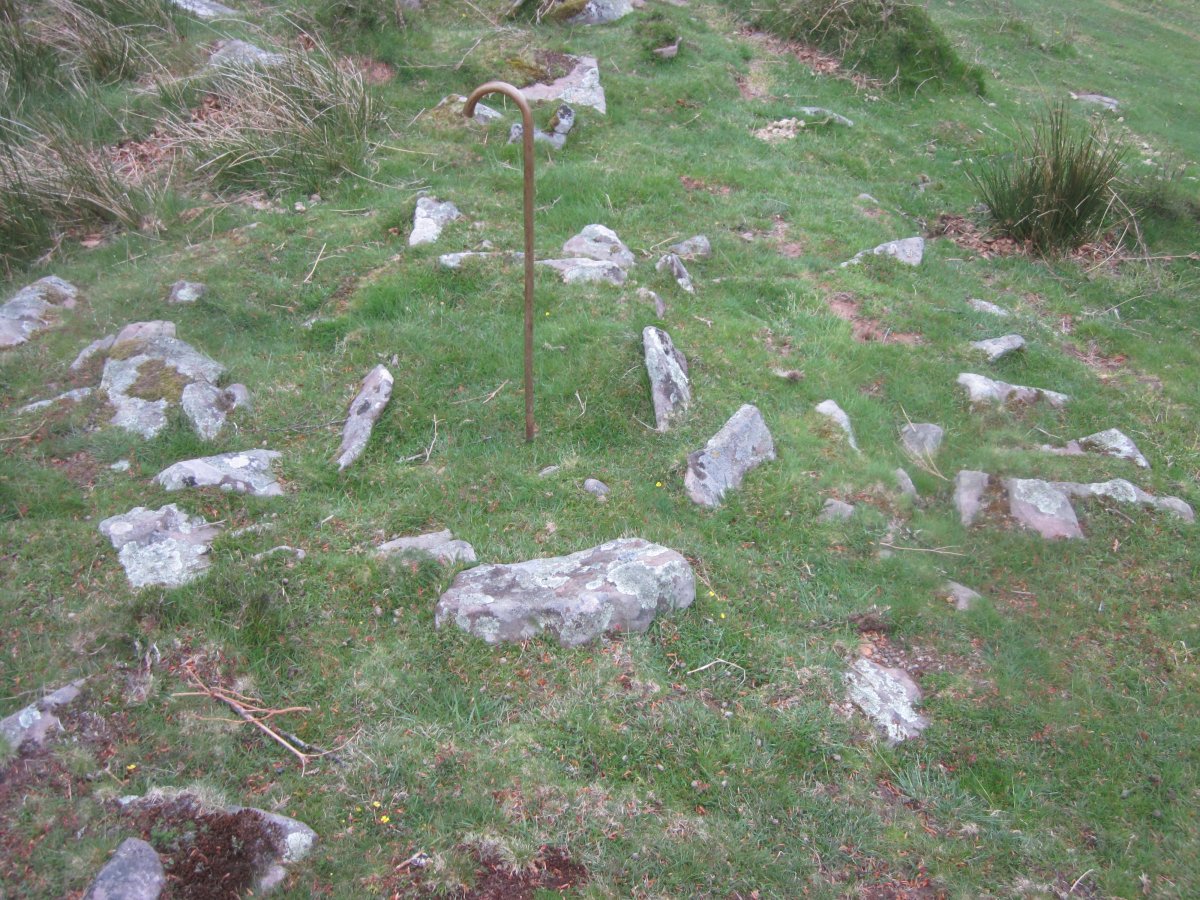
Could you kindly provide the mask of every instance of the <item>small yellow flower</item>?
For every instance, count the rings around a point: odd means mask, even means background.
[[[137,765],[131,763],[126,766],[126,770],[131,772],[137,769]]]
[[[664,484],[660,481],[658,481],[655,486],[660,489],[663,485]]]
[[[382,824],[386,824],[390,822],[390,817],[387,815],[382,815],[379,820]]]
[[[710,597],[714,597],[715,596],[715,592],[710,590],[708,593],[709,598]]]
[[[381,802],[376,800],[377,801],[372,801],[372,807],[376,808],[380,808],[381,806]]]
[[[546,317],[549,317],[551,313],[549,312],[551,311],[546,311],[545,314]]]
[[[721,619],[725,619],[726,618],[726,614],[724,613],[720,613],[720,617]]]

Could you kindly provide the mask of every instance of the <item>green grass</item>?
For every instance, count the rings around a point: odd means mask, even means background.
[[[93,677],[80,707],[109,723],[101,743],[60,741],[53,758],[76,779],[35,781],[1,811],[0,892],[45,897],[80,892],[127,832],[108,800],[157,787],[187,787],[300,817],[321,835],[313,857],[293,868],[284,896],[390,896],[414,886],[406,859],[428,852],[424,881],[446,897],[476,877],[479,847],[524,864],[545,844],[565,847],[591,874],[574,896],[888,896],[926,884],[945,897],[1067,895],[1188,897],[1199,891],[1197,822],[1195,528],[1155,514],[1080,504],[1087,541],[1055,545],[1010,529],[963,530],[945,477],[963,468],[1078,480],[1118,478],[1199,504],[1197,268],[1189,259],[1108,268],[1069,259],[983,258],[939,238],[916,270],[884,260],[838,269],[858,249],[921,232],[942,212],[968,214],[978,199],[965,170],[995,139],[1068,90],[1112,93],[1125,108],[1106,125],[1186,163],[1200,156],[1186,50],[1200,23],[1188,4],[1160,3],[1155,19],[1122,2],[1084,15],[1028,2],[928,7],[961,55],[988,70],[988,100],[966,93],[873,94],[762,48],[718,2],[655,8],[685,41],[674,65],[645,57],[638,14],[596,30],[504,21],[501,1],[409,14],[405,30],[323,34],[331,56],[369,52],[397,67],[398,78],[368,90],[387,121],[371,126],[365,166],[322,179],[317,202],[306,183],[276,183],[275,209],[257,209],[190,179],[172,183],[159,235],[124,228],[90,251],[67,236],[49,262],[16,269],[3,294],[52,272],[83,288],[81,306],[21,349],[0,354],[0,582],[2,716],[79,674]],[[495,648],[433,624],[433,606],[455,571],[378,561],[371,549],[387,537],[447,527],[490,563],[571,552],[632,533],[685,552],[701,577],[696,604],[635,635],[569,651],[545,640]],[[537,248],[547,255],[591,221],[612,226],[640,258],[624,289],[537,282],[537,442],[522,442],[521,267],[491,261],[454,274],[437,271],[436,255],[478,244],[520,249],[520,148],[503,143],[516,111],[487,132],[428,113],[536,48],[598,56],[610,108],[603,117],[583,107],[564,151],[537,151]],[[181,418],[148,443],[107,428],[95,405],[16,416],[17,407],[77,386],[66,367],[85,344],[132,321],[162,318],[251,389],[254,401],[214,443],[199,441]],[[207,577],[179,590],[132,592],[97,522],[134,507],[171,503],[232,528],[266,521],[273,530],[217,539]],[[930,728],[921,740],[887,749],[843,703],[842,671],[867,641],[921,663]],[[762,408],[780,455],[713,512],[697,509],[681,490],[685,460],[745,401]],[[302,774],[292,757],[202,699],[181,697],[184,661],[203,659],[270,705],[311,707],[279,722],[304,740],[341,751]],[[177,460],[257,445],[279,450],[288,497],[162,492],[151,478]],[[639,333],[648,323],[665,326],[692,366],[694,410],[669,434],[654,434]],[[395,393],[362,459],[341,475],[332,463],[340,418],[365,372],[381,361],[396,375]],[[1076,398],[1066,409],[970,413],[953,383],[962,370],[1064,391]],[[110,85],[102,93],[112,117],[79,126],[97,145],[143,133],[177,107]],[[1032,448],[1114,426],[1131,435],[1155,467],[1144,472],[1107,457],[1047,458]],[[652,268],[663,245],[700,232],[711,237],[714,257],[690,265],[699,293],[687,296]],[[751,133],[803,105],[823,105],[855,120],[769,147]],[[921,334],[921,346],[858,342],[825,301],[847,291],[887,330]],[[464,211],[433,248],[406,246],[415,199],[422,188]],[[910,465],[896,440],[905,419],[942,423],[948,438],[932,472]],[[1152,256],[1193,252],[1194,221],[1150,210],[1141,225]],[[235,30],[263,45],[290,46],[316,2]],[[1014,330],[1030,343],[1024,354],[985,370],[968,343]],[[850,413],[864,454],[856,456],[811,408],[831,396]],[[958,614],[937,595],[948,577],[986,595],[978,609]],[[836,526],[815,521],[826,496],[855,499],[860,512]],[[195,306],[166,307],[168,286],[182,277],[209,286]],[[887,640],[859,634],[853,617],[886,606]],[[186,22],[180,59],[201,60],[208,27]],[[891,471],[906,465],[924,500],[898,499]],[[1112,372],[1092,369],[1065,349],[1124,359]],[[744,101],[735,78],[753,70],[768,95]],[[1014,312],[1001,323],[965,305],[977,296]],[[305,548],[306,559],[251,557],[282,543]],[[662,324],[636,287],[658,290],[669,308]],[[579,487],[587,476],[613,487],[602,505]],[[893,519],[904,550],[876,557]],[[1070,35],[1073,59],[1046,51],[1056,31]],[[1179,209],[1198,199],[1186,172],[1177,182]],[[1026,27],[993,28],[992,10]],[[793,384],[772,369],[804,370]]]

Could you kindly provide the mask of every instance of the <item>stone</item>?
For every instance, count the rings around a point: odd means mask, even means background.
[[[925,242],[922,237],[918,236],[887,242],[869,250],[862,250],[851,259],[841,264],[842,268],[857,264],[868,255],[882,256],[890,256],[907,265],[918,266],[922,261]]]
[[[459,270],[467,263],[477,260],[492,258],[498,258],[511,262],[524,262],[524,253],[520,251],[467,251],[440,255],[436,261],[439,268],[451,270]]]
[[[854,122],[848,118],[835,112],[823,107],[807,106],[798,107],[799,114],[811,119],[821,119],[821,122],[811,122],[808,124],[824,124],[830,122],[847,127],[853,127]]]
[[[550,122],[550,131],[546,132],[534,127],[534,141],[548,144],[560,151],[565,145],[567,137],[572,129],[575,121],[575,112],[568,104],[561,104]],[[509,144],[521,142],[524,135],[524,127],[522,123],[516,123],[511,126],[508,140]]]
[[[539,471],[538,476],[541,478],[545,478],[550,477],[558,473],[561,469],[561,467],[557,465],[551,465],[545,467]]]
[[[898,668],[886,668],[865,657],[856,660],[845,676],[850,700],[871,719],[890,745],[918,737],[930,723],[926,717],[917,713],[913,707],[921,701],[922,695],[919,688],[907,672]]]
[[[223,390],[208,382],[199,381],[190,383],[184,387],[181,397],[181,407],[197,433],[203,440],[211,440],[217,437],[224,426],[228,413],[232,408],[232,401]]]
[[[446,95],[436,106],[435,109],[447,109],[455,119],[464,118],[465,105],[468,97],[457,94]],[[503,118],[503,113],[483,103],[477,103],[472,118],[476,123],[487,125]]]
[[[705,258],[709,258],[712,253],[710,241],[705,235],[699,234],[671,246],[670,251],[680,258],[685,260]]]
[[[695,596],[695,578],[691,567],[680,553],[638,538],[623,538],[566,556],[532,560],[514,564],[484,565],[461,572],[436,604],[435,621],[438,628],[450,623],[490,644],[525,641],[545,630],[566,647],[580,646],[610,632],[645,632],[657,615],[690,606]]]
[[[374,426],[390,399],[394,382],[393,376],[387,368],[381,364],[372,369],[365,378],[358,393],[350,405],[343,431],[343,438],[337,455],[338,469],[342,471],[359,457],[365,448]]]
[[[983,599],[979,593],[955,581],[947,581],[943,588],[946,595],[954,604],[956,611],[968,611],[973,608],[975,603]]]
[[[166,301],[171,304],[188,304],[196,302],[204,295],[206,288],[205,284],[189,282],[185,280],[180,280],[173,284]]]
[[[130,459],[124,458],[112,463],[109,467],[110,470],[115,472],[122,473],[129,471],[131,467]]]
[[[221,530],[219,525],[209,523],[200,516],[190,517],[173,503],[156,510],[138,507],[125,514],[104,519],[99,526],[99,531],[113,543],[132,588],[151,586],[178,587],[199,577],[210,565],[211,542]]]
[[[450,529],[413,536],[397,538],[380,545],[376,551],[379,556],[431,558],[444,565],[451,565],[459,562],[468,563],[475,563],[477,559],[474,548],[466,541],[454,539]]]
[[[989,362],[995,362],[1015,352],[1023,350],[1026,345],[1024,338],[1015,334],[1009,334],[1001,337],[972,342],[972,347],[985,353]]]
[[[977,311],[1003,318],[1007,318],[1011,315],[1009,311],[993,303],[979,299],[968,299],[967,302],[970,307]]]
[[[272,469],[274,461],[282,455],[277,450],[251,449],[236,453],[230,453],[178,462],[159,473],[155,479],[167,491],[201,487],[218,487],[223,490],[260,496],[280,496],[284,493]]]
[[[69,371],[76,372],[83,368],[94,356],[105,353],[114,345],[116,334],[105,337],[92,342],[83,349],[69,367]]]
[[[961,523],[965,527],[969,527],[976,521],[983,509],[983,498],[990,482],[990,476],[985,472],[969,470],[961,470],[955,475],[954,504],[959,514]]]
[[[1092,434],[1078,439],[1078,445],[1084,450],[1102,454],[1134,462],[1139,467],[1149,469],[1150,465],[1147,459],[1140,451],[1132,439],[1119,430],[1114,428]]]
[[[726,493],[739,487],[747,473],[762,463],[776,458],[774,443],[760,411],[754,405],[746,404],[741,407],[707,443],[703,449],[688,455],[685,488],[690,499],[701,506],[714,507],[721,503]]]
[[[451,202],[428,197],[419,197],[414,212],[413,227],[409,237],[409,246],[418,246],[435,242],[440,236],[446,224],[462,217],[455,205]]]
[[[901,494],[910,498],[915,501],[920,498],[915,485],[905,469],[901,468],[897,468],[894,472],[894,476]]]
[[[587,0],[582,10],[566,20],[568,24],[577,25],[591,25],[606,24],[616,21],[633,11],[631,0]]]
[[[1175,497],[1156,497],[1141,489],[1124,479],[1114,479],[1104,482],[1092,483],[1050,482],[1051,487],[1067,496],[1081,498],[1105,498],[1128,504],[1163,510],[1170,512],[1188,523],[1193,523],[1195,519],[1194,511],[1185,501]]]
[[[42,747],[53,733],[61,730],[61,722],[55,714],[57,710],[70,704],[78,698],[87,679],[79,679],[48,694],[39,700],[0,720],[0,737],[16,753],[24,749]]]
[[[583,483],[583,489],[597,498],[602,501],[606,500],[610,492],[609,486],[600,480],[593,478],[587,478]]]
[[[635,259],[631,251],[620,239],[614,231],[601,224],[589,224],[579,233],[564,243],[562,250],[566,257],[585,258],[613,263],[627,270],[634,265]]]
[[[906,423],[900,430],[900,438],[905,451],[911,456],[917,459],[932,459],[937,453],[944,439],[944,430],[941,426],[931,423]]]
[[[646,288],[642,287],[637,290],[637,296],[641,299],[653,304],[657,318],[661,319],[665,318],[667,310],[664,302],[660,296],[655,292]]]
[[[250,559],[254,562],[260,562],[278,554],[284,554],[293,556],[297,560],[301,560],[305,559],[307,555],[305,549],[293,547],[289,545],[278,545],[267,550],[252,555]]]
[[[209,67],[226,68],[269,68],[283,64],[287,60],[284,53],[268,51],[248,42],[238,39],[226,39],[218,41],[208,60]]]
[[[32,402],[21,407],[17,410],[17,414],[24,414],[40,410],[62,402],[79,403],[92,395],[93,389],[89,387],[85,387],[67,391],[53,398]]]
[[[606,114],[606,102],[604,90],[600,82],[599,66],[595,57],[568,57],[572,63],[572,69],[567,75],[548,83],[537,83],[521,89],[523,96],[530,102],[559,100],[576,107],[585,106],[593,108],[602,114]]]
[[[1026,403],[1030,404],[1043,401],[1055,408],[1062,408],[1071,399],[1068,395],[1053,391],[1043,389],[1010,384],[973,373],[960,373],[956,382],[967,391],[970,403],[975,406],[986,405],[1004,405],[1010,402]]]
[[[233,18],[237,17],[236,11],[212,0],[169,0],[173,5],[202,19],[209,20],[220,18]]]
[[[1084,536],[1069,497],[1051,483],[1036,479],[1022,479],[1010,478],[1003,481],[1008,494],[1010,515],[1022,526],[1038,532],[1045,539],[1080,539]]]
[[[827,498],[824,502],[822,510],[818,517],[818,521],[828,523],[848,520],[853,515],[855,508],[852,504],[833,498]]]
[[[626,270],[615,263],[580,257],[576,258],[539,260],[537,264],[551,268],[560,273],[563,283],[568,284],[591,283],[606,283],[618,286],[624,284],[628,276]]]
[[[695,294],[695,288],[690,274],[679,256],[674,253],[670,253],[663,256],[656,265],[656,271],[661,272],[667,269],[678,284],[686,293]]]
[[[1069,92],[1072,99],[1077,101],[1100,106],[1109,111],[1117,111],[1119,106],[1119,101],[1111,97],[1105,95],[1094,93],[1081,93]]]
[[[815,410],[835,423],[846,435],[850,446],[857,452],[861,452],[856,439],[849,417],[835,401],[830,398],[816,405]]]
[[[79,294],[77,287],[56,276],[47,276],[21,289],[0,308],[0,350],[9,349],[25,343],[38,332],[54,327],[60,322],[61,311],[73,309],[76,305]]]
[[[150,844],[138,838],[129,838],[121,843],[114,854],[101,870],[84,895],[83,900],[156,900],[166,887],[166,876],[158,854]]]
[[[691,402],[691,396],[687,361],[683,354],[676,348],[667,332],[654,326],[648,326],[642,331],[645,365],[649,378],[657,432],[668,431],[673,420],[688,410]]]
[[[246,809],[277,829],[280,839],[278,846],[279,862],[287,864],[301,861],[308,856],[317,840],[317,833],[310,827],[301,821],[276,813],[260,809],[231,806],[226,811],[236,814]]]

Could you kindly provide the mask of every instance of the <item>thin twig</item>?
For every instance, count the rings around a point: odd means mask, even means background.
[[[967,554],[956,552],[943,548],[926,548],[902,546],[889,543],[880,542],[878,546],[896,550],[905,550],[919,552],[923,552],[961,557],[967,556]]]
[[[690,675],[699,673],[708,669],[715,665],[722,664],[736,668],[745,673],[744,667],[721,658],[716,658],[708,664],[687,672],[686,675]]]
[[[311,283],[314,274],[317,267],[321,261],[325,250],[328,244],[324,242],[312,266],[302,283],[307,284]]]
[[[496,397],[501,390],[510,383],[507,379],[489,394],[464,399],[451,402],[451,405],[460,405],[481,400],[486,404]]]
[[[27,440],[37,433],[46,423],[49,420],[46,418],[35,428],[31,431],[23,435],[11,437],[0,438],[0,442],[21,441]]]
[[[433,418],[433,433],[432,438],[429,444],[422,453],[415,454],[404,459],[403,462],[412,462],[420,459],[424,463],[428,463],[437,440],[439,421],[435,414]]]

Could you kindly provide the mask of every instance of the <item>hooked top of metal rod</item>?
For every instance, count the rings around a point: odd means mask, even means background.
[[[491,81],[480,86],[473,91],[468,98],[464,107],[464,115],[468,118],[473,117],[477,104],[482,97],[491,93],[503,93],[518,104],[524,116],[531,116],[531,111],[528,102],[520,90],[511,84],[500,81]]]

